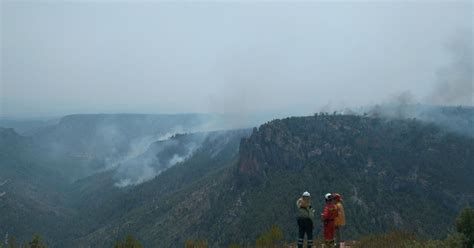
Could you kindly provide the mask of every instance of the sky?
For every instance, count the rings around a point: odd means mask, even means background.
[[[364,106],[390,101],[400,95],[410,95],[414,102],[444,105],[473,105],[473,75],[472,54],[474,9],[472,1],[267,1],[256,2],[244,1],[83,1],[16,1],[0,0],[1,21],[0,88],[0,118],[52,116],[81,113],[262,113],[309,114],[327,109]]]

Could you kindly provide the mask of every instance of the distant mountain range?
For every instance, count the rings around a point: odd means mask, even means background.
[[[346,114],[322,114],[273,120],[253,129],[213,131],[196,129],[208,120],[191,115],[177,116],[164,116],[148,119],[142,116],[73,116],[62,119],[59,123],[38,129],[31,137],[21,136],[11,129],[0,128],[0,234],[8,233],[26,241],[34,232],[43,234],[51,247],[112,247],[115,241],[131,233],[147,247],[181,247],[187,239],[207,240],[212,247],[224,247],[232,243],[252,244],[259,235],[270,226],[277,225],[284,230],[286,240],[291,241],[296,237],[296,228],[294,203],[301,192],[309,190],[313,197],[313,207],[322,209],[324,192],[338,192],[343,195],[348,219],[347,238],[356,238],[361,235],[384,232],[393,229],[412,231],[425,237],[436,238],[445,236],[459,210],[465,206],[474,204],[474,138],[469,134],[474,113],[472,108],[442,107],[434,110],[423,118],[408,116],[398,118],[375,112],[360,115]],[[61,149],[55,151],[50,144],[60,144]],[[448,126],[450,120],[456,120],[454,126]]]

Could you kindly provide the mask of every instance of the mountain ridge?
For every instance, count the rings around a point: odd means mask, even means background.
[[[380,233],[395,229],[403,229],[428,238],[441,238],[445,236],[454,217],[462,207],[474,204],[474,167],[474,142],[472,137],[453,132],[439,125],[416,119],[402,119],[344,114],[323,114],[299,117],[291,117],[273,120],[253,129],[177,134],[150,142],[150,146],[133,155],[129,165],[126,159],[118,161],[132,171],[150,157],[149,167],[165,170],[140,183],[117,187],[117,166],[71,182],[56,174],[56,167],[79,165],[83,158],[45,156],[33,137],[24,137],[9,129],[0,129],[0,138],[0,167],[21,180],[22,168],[31,168],[31,177],[24,173],[25,184],[13,184],[28,196],[31,188],[36,189],[33,199],[47,195],[37,206],[25,209],[29,217],[15,223],[13,214],[5,215],[0,223],[8,223],[16,227],[0,226],[0,233],[7,230],[23,239],[33,232],[42,232],[52,247],[108,247],[127,234],[133,234],[147,247],[171,247],[184,245],[186,240],[208,240],[210,247],[222,247],[233,243],[252,245],[259,234],[275,224],[284,230],[284,239],[290,241],[296,237],[294,202],[303,190],[312,192],[314,209],[322,209],[322,196],[327,192],[338,192],[343,195],[346,206],[348,226],[346,232],[348,238],[356,238],[367,234]],[[0,198],[1,212],[12,213],[18,204],[30,201],[28,197],[13,198],[11,185],[9,180],[0,190],[7,193]],[[62,191],[53,190],[54,185],[61,185]],[[0,184],[4,181],[6,173],[1,173]],[[177,164],[168,168],[170,160]],[[316,223],[316,231],[320,231],[320,223]],[[51,184],[41,185],[42,180]],[[35,218],[36,213],[44,217]]]
[[[111,226],[101,228],[80,239],[82,244],[98,242],[103,246],[111,243],[103,238],[105,233],[124,234],[130,231],[147,246],[168,247],[184,244],[186,239],[208,240],[211,247],[221,247],[232,243],[251,244],[259,234],[273,224],[283,227],[286,241],[296,237],[294,202],[302,191],[309,190],[314,196],[314,208],[322,209],[323,201],[317,198],[327,192],[340,192],[346,199],[348,221],[347,238],[354,238],[367,234],[387,231],[395,227],[411,231],[426,237],[441,237],[446,234],[449,224],[458,211],[467,204],[474,204],[473,182],[474,170],[470,162],[474,159],[473,139],[447,132],[434,125],[414,120],[387,120],[379,118],[344,115],[333,115],[324,114],[305,117],[295,117],[272,121],[253,129],[252,135],[240,141],[239,157],[219,172],[214,172],[177,192],[158,201],[145,200],[137,207],[131,209],[117,222]],[[410,225],[410,220],[414,220],[414,225]]]

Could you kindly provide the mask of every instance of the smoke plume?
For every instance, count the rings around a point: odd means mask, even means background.
[[[474,93],[473,88],[473,45],[472,32],[467,32],[468,35],[461,33],[446,46],[451,56],[451,63],[441,68],[437,72],[437,82],[432,92],[427,99],[429,103],[437,105],[457,105],[472,106]]]

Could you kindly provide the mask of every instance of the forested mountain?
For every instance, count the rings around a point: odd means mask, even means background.
[[[253,129],[207,132],[174,133],[161,138],[151,132],[151,139],[133,153],[129,148],[121,150],[113,143],[119,158],[110,163],[105,159],[91,160],[61,152],[52,154],[48,145],[57,141],[70,149],[89,149],[85,144],[73,144],[81,138],[80,132],[90,132],[83,137],[96,145],[104,143],[103,136],[96,137],[98,130],[89,126],[89,118],[63,121],[38,136],[28,137],[22,136],[10,129],[0,128],[0,234],[16,235],[20,240],[27,240],[34,233],[42,233],[50,247],[112,247],[116,241],[130,233],[147,247],[181,247],[186,240],[205,240],[213,247],[223,247],[232,243],[253,244],[259,235],[273,225],[282,227],[285,240],[292,241],[296,237],[295,202],[302,191],[310,191],[313,197],[313,207],[322,209],[324,192],[338,192],[343,195],[348,223],[346,233],[348,239],[356,239],[362,235],[380,233],[395,229],[410,231],[427,238],[443,238],[451,227],[454,218],[462,207],[474,204],[474,140],[470,135],[418,118],[390,118],[374,115],[317,114],[312,116],[277,119]],[[84,161],[97,163],[99,170],[70,181],[75,168],[82,168]],[[459,109],[468,120],[456,122],[466,130],[471,113]],[[125,133],[134,128],[119,128],[120,137],[132,137]],[[132,132],[136,137],[149,134],[137,129]],[[461,119],[452,107],[448,112]],[[127,138],[124,147],[130,147],[131,138]],[[171,124],[162,130],[174,130]]]
[[[170,138],[154,142],[143,153],[122,161],[117,166],[84,178],[72,183],[59,172],[52,169],[62,165],[50,165],[60,160],[65,163],[74,163],[60,156],[54,159],[31,138],[18,135],[11,129],[1,129],[0,134],[0,184],[0,211],[2,215],[0,221],[0,233],[16,236],[20,240],[26,240],[35,233],[42,233],[47,239],[52,247],[77,247],[75,239],[87,234],[96,228],[118,221],[132,206],[136,206],[147,197],[155,196],[159,194],[166,196],[200,179],[236,158],[240,140],[248,136],[251,130],[216,131],[174,135]],[[132,181],[138,176],[148,176],[147,180],[157,176],[150,184]],[[131,184],[123,184],[123,179],[130,179]],[[142,166],[154,171],[141,170]]]
[[[67,188],[66,180],[57,173],[47,168],[46,164],[54,162],[45,157],[40,149],[34,146],[32,139],[18,135],[13,129],[8,129],[0,128],[0,229],[2,234],[8,233],[15,234],[21,238],[31,237],[33,233],[41,232],[45,235],[55,235],[61,232],[60,226],[71,211],[63,207],[63,202]]]
[[[355,238],[360,235],[398,229],[412,231],[426,237],[442,237],[446,234],[454,217],[463,206],[474,203],[474,148],[474,139],[447,132],[436,126],[415,120],[386,120],[378,118],[343,115],[322,115],[310,116],[271,121],[254,130],[251,136],[241,142],[238,160],[169,195],[163,195],[146,186],[158,181],[160,177],[142,185],[139,189],[149,191],[144,197],[131,189],[128,195],[138,195],[133,200],[130,209],[115,222],[98,229],[80,240],[83,245],[92,243],[104,246],[111,244],[118,234],[133,233],[149,247],[170,247],[181,246],[186,239],[206,239],[212,246],[219,247],[233,243],[252,243],[258,235],[272,225],[283,227],[287,240],[292,240],[296,235],[294,202],[302,191],[309,190],[314,197],[313,204],[318,210],[323,206],[322,195],[327,192],[340,192],[345,198],[348,221],[347,238]]]
[[[32,134],[33,141],[52,157],[65,156],[82,161],[82,165],[72,173],[67,167],[55,168],[64,171],[64,174],[72,175],[72,179],[77,179],[114,166],[125,158],[130,158],[139,155],[145,151],[151,143],[157,140],[169,138],[173,134],[198,130],[209,122],[210,116],[197,114],[167,115],[121,114],[83,114],[81,115],[71,115],[61,118],[57,124],[44,127],[37,130]]]
[[[417,119],[427,123],[431,123],[449,131],[457,133],[461,135],[467,135],[474,138],[474,108],[461,106],[454,107],[450,106],[438,106],[418,104],[407,104],[400,103],[396,104],[377,105],[368,109],[363,109],[358,112],[363,113],[370,116],[391,119]]]
[[[310,117],[285,119],[272,122],[262,126],[247,140],[242,143],[240,161],[237,168],[242,182],[249,182],[263,191],[252,198],[262,202],[271,201],[267,196],[274,192],[288,197],[306,188],[320,196],[325,192],[338,192],[345,195],[349,225],[347,229],[348,235],[355,237],[361,234],[380,232],[393,228],[413,231],[419,234],[432,237],[438,237],[445,234],[450,222],[461,207],[474,203],[474,143],[473,139],[447,132],[433,125],[413,120],[386,120],[378,118],[367,118],[355,116],[317,115]],[[291,232],[290,215],[284,213],[291,212],[291,208],[281,212],[277,216],[288,216],[277,224],[287,227]],[[318,199],[316,206],[322,207],[322,199]],[[267,214],[268,221],[273,218],[272,214]]]

